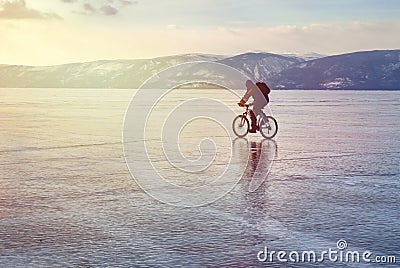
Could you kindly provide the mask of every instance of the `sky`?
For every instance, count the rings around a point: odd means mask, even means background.
[[[35,65],[49,65],[105,59],[125,59],[148,58],[187,53],[201,53],[231,55],[253,51],[261,51],[275,53],[303,53],[314,52],[328,55],[375,49],[400,49],[400,1],[396,0],[210,0],[0,0],[0,64]]]

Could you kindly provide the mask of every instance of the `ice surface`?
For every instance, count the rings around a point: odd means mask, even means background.
[[[263,161],[257,153],[263,145],[260,134],[254,134],[234,145],[234,162],[240,171],[250,159],[244,177],[230,193],[210,205],[198,208],[182,208],[165,205],[148,196],[132,179],[124,162],[121,139],[124,112],[134,91],[127,90],[45,89],[0,89],[0,118],[0,267],[89,267],[178,266],[249,267],[264,266],[257,261],[257,253],[266,246],[274,250],[324,250],[330,247],[335,248],[337,239],[346,239],[350,249],[369,250],[377,254],[397,255],[400,249],[400,169],[399,165],[400,151],[400,92],[374,91],[274,91],[270,94],[271,108],[280,128],[276,139],[277,148],[276,157],[266,181],[256,192],[248,192],[250,179],[258,162]],[[186,186],[208,183],[212,175],[221,171],[230,145],[221,132],[204,125],[188,127],[182,137],[182,149],[190,160],[198,158],[198,138],[205,133],[201,129],[214,133],[216,144],[222,148],[217,155],[217,165],[201,176],[173,176],[177,173],[162,157],[156,133],[157,119],[148,125],[155,137],[149,140],[151,155],[157,166],[167,174],[170,180]],[[199,92],[190,90],[182,94],[170,95],[155,113],[163,114],[181,100],[189,96],[197,96]],[[238,100],[221,92],[206,90],[200,94],[214,96],[234,105]],[[324,262],[319,267],[332,267],[332,263]],[[251,146],[250,154],[245,149],[247,141]],[[304,262],[301,267],[313,266]],[[280,263],[268,266],[281,267]]]

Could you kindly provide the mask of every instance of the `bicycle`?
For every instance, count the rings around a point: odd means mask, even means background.
[[[262,115],[258,117],[257,124],[257,129],[265,139],[272,139],[277,134],[278,130],[278,125],[276,120],[274,117],[265,115],[262,111]],[[249,132],[249,120],[247,117],[249,113],[249,104],[243,105],[246,109],[244,113],[235,117],[233,121],[232,126],[234,133],[240,138],[245,137]]]

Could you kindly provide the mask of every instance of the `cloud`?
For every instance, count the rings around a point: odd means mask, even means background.
[[[85,3],[83,6],[84,10],[87,12],[91,13],[96,12],[96,8],[90,4],[89,3]]]
[[[133,0],[103,0],[93,1],[96,3],[90,3],[86,0],[60,0],[61,2],[68,3],[85,3],[80,5],[84,9],[80,11],[72,11],[76,13],[83,15],[93,15],[93,14],[109,16],[117,15],[122,8],[138,4],[140,2]]]
[[[26,1],[24,0],[16,0],[12,1],[4,1],[0,3],[0,19],[61,19],[61,17],[55,13],[51,13],[43,12],[33,9],[28,8],[26,5]]]
[[[13,64],[46,65],[58,64],[70,62],[81,62],[101,59],[150,58],[159,56],[186,53],[205,53],[231,55],[248,51],[262,51],[274,53],[290,52],[303,53],[311,51],[329,55],[355,51],[379,49],[399,49],[400,35],[394,33],[400,32],[400,20],[394,21],[383,21],[372,23],[367,22],[335,23],[299,25],[284,25],[269,27],[197,28],[185,26],[177,28],[173,25],[154,26],[84,23],[80,27],[57,20],[51,23],[44,23],[40,21],[14,20],[0,23],[0,55],[1,63]]]
[[[119,0],[120,4],[124,6],[132,5],[134,4],[138,4],[138,1],[121,0]]]
[[[105,5],[101,7],[100,10],[104,15],[116,15],[118,12],[119,11],[115,8],[109,5]]]
[[[176,30],[181,28],[177,25],[175,24],[174,24],[170,24],[165,27],[169,30]]]
[[[273,52],[285,52],[289,51],[298,52],[308,52],[313,51],[325,54],[337,54],[355,51],[381,49],[398,49],[400,41],[400,36],[392,34],[400,31],[400,21],[385,21],[373,23],[367,22],[354,21],[343,23],[326,23],[303,25],[282,25],[270,27],[251,27],[229,28],[219,28],[215,37],[215,44],[219,47],[223,48],[224,41],[219,38],[222,37],[231,42],[230,49],[234,52],[253,50],[259,50]],[[250,45],[246,44],[253,38],[257,39]],[[207,38],[211,38],[209,33]],[[207,43],[202,45],[207,47]],[[201,44],[201,40],[197,40]]]
[[[100,7],[97,7],[91,4],[87,3],[83,4],[83,12],[77,12],[84,15],[98,14],[102,15],[111,16],[118,14],[119,10],[113,6],[108,4],[105,4]],[[109,3],[113,3],[115,1],[109,0],[108,1]],[[72,0],[68,0],[66,1],[70,1]],[[130,2],[132,1],[128,1],[126,2]]]

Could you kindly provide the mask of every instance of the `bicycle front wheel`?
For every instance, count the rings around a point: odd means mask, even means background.
[[[234,132],[237,137],[242,138],[246,136],[249,130],[249,122],[246,116],[242,115],[238,115],[233,121],[232,126]]]
[[[271,116],[267,116],[263,118],[262,118],[259,123],[259,130],[263,137],[267,139],[272,139],[277,134],[278,130],[278,126],[277,122],[275,118]]]

